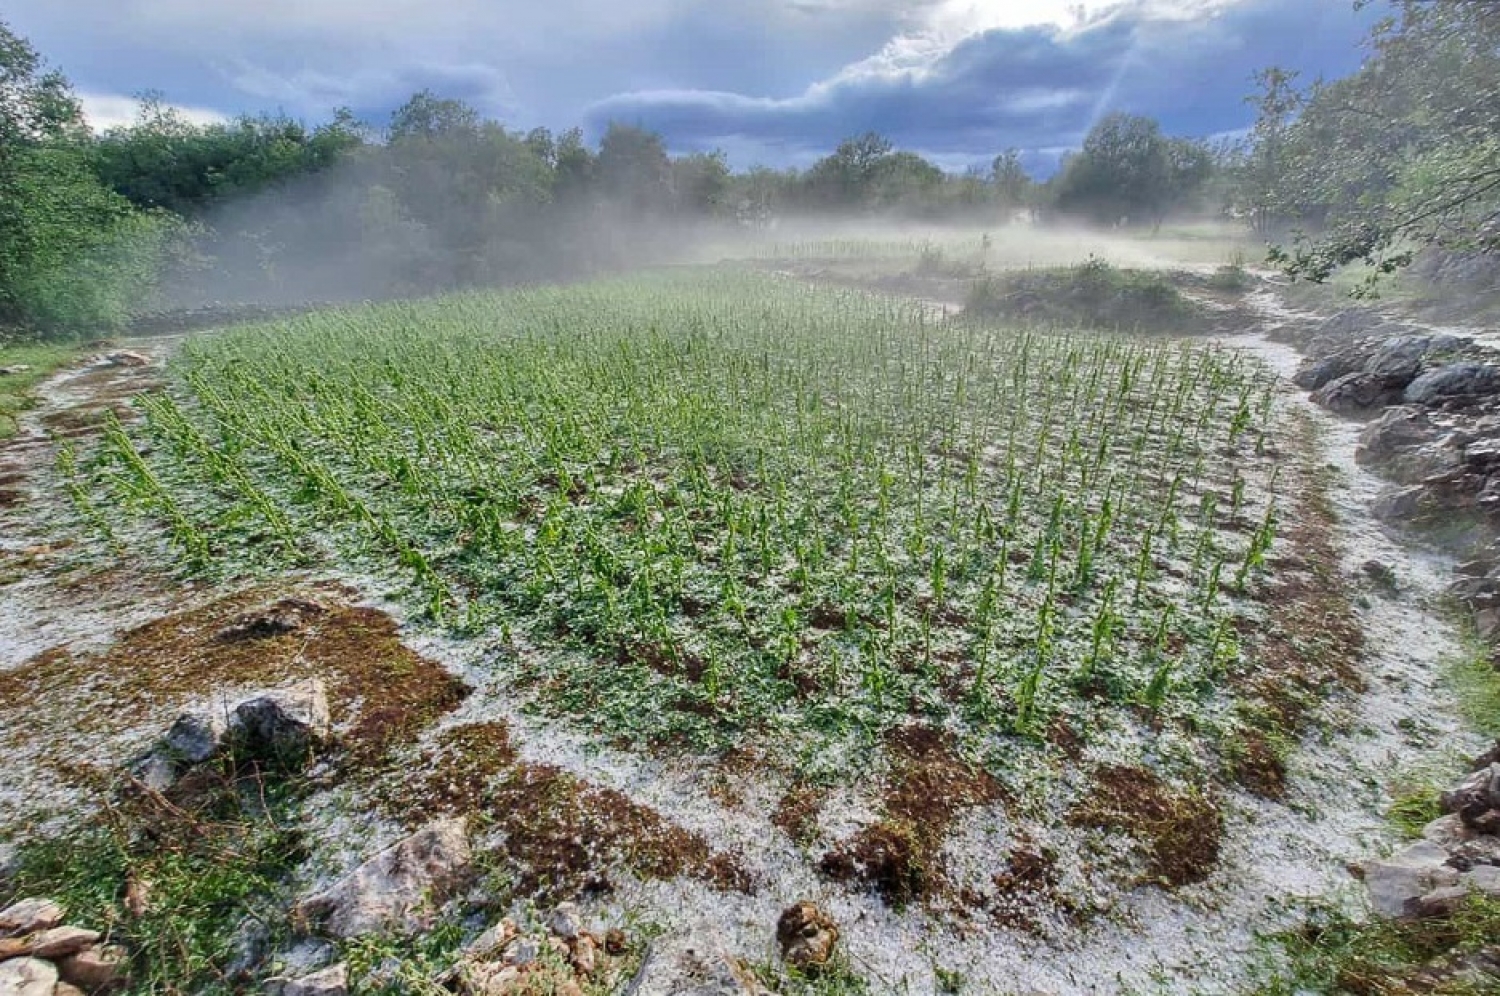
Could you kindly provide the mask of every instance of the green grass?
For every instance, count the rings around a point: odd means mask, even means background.
[[[286,786],[233,778],[227,771],[204,770],[195,775],[196,787],[170,802],[133,793],[116,794],[112,786],[91,785],[106,801],[101,814],[59,835],[19,840],[17,872],[0,895],[0,906],[21,896],[50,896],[66,906],[69,922],[100,931],[130,952],[127,993],[216,993],[240,991],[239,985],[223,977],[223,967],[231,960],[235,931],[246,917],[264,922],[277,939],[290,935],[285,910],[290,872],[305,857],[300,833],[294,829],[293,802]],[[134,890],[143,897],[141,905],[131,909]]]
[[[1317,910],[1309,925],[1275,938],[1287,958],[1281,969],[1255,989],[1258,996],[1292,996],[1304,993],[1350,996],[1410,992],[1399,983],[1419,968],[1481,951],[1500,937],[1500,900],[1472,896],[1452,917],[1420,920],[1356,920],[1338,909]],[[1419,991],[1437,996],[1474,996],[1495,991],[1492,984],[1482,989],[1459,979]]]
[[[18,428],[18,417],[34,403],[33,392],[37,385],[52,373],[81,356],[84,348],[73,344],[0,344],[0,368],[26,366],[31,368],[21,373],[0,376],[0,441],[15,434]]]
[[[1120,269],[1096,257],[1075,266],[1002,272],[980,279],[973,286],[965,304],[965,315],[1042,326],[1089,329],[1182,332],[1200,331],[1208,326],[1208,316],[1199,306],[1182,295],[1163,272]]]
[[[1064,710],[1092,733],[1134,728],[1144,714],[1213,739],[1233,723],[1221,678],[1240,661],[1233,626],[1274,534],[1275,511],[1247,480],[1268,477],[1273,460],[1261,454],[1272,381],[1244,355],[1159,340],[1023,332],[980,323],[934,323],[919,306],[758,275],[717,271],[407,303],[312,315],[189,343],[174,366],[171,394],[143,400],[144,425],[111,433],[90,464],[99,503],[132,508],[172,540],[191,569],[210,572],[334,556],[383,573],[445,626],[501,639],[495,667],[540,710],[634,742],[715,750],[756,739],[813,770],[835,742],[872,743],[886,730],[918,719],[1016,754]]]

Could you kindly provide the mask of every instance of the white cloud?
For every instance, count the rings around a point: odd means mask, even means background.
[[[139,101],[135,98],[112,94],[82,92],[77,95],[87,121],[93,131],[102,133],[112,128],[130,125],[136,121]],[[164,105],[189,123],[202,125],[222,122],[228,119],[227,115],[209,108],[170,104]]]

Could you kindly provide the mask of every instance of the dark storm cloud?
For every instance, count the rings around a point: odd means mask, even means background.
[[[677,91],[624,93],[597,103],[589,113],[595,128],[612,119],[658,129],[679,147],[732,146],[740,156],[762,144],[796,159],[831,148],[840,138],[866,130],[881,131],[901,145],[944,157],[984,156],[1009,147],[1038,150],[1076,146],[1090,125],[1106,111],[1120,110],[1153,115],[1172,133],[1205,136],[1238,129],[1252,117],[1244,102],[1254,71],[1274,64],[1334,76],[1354,69],[1362,55],[1358,46],[1375,13],[1356,16],[1345,3],[1302,0],[1250,0],[1207,17],[1176,19],[1145,3],[1130,4],[1084,29],[1067,30],[1050,26],[986,31],[963,40],[923,65],[849,71],[788,98],[756,97],[733,92]]]
[[[674,150],[725,148],[737,164],[806,162],[851,133],[874,129],[949,166],[983,158],[1011,145],[1055,158],[1105,108],[1155,114],[1176,134],[1210,134],[1243,127],[1249,116],[1242,102],[1251,72],[1272,63],[1337,75],[1358,62],[1357,42],[1374,12],[1356,18],[1348,0],[1130,0],[1078,31],[1049,26],[1066,4],[1053,0],[775,0],[728,4],[697,0],[551,0],[544,4],[477,0],[246,0],[12,0],[3,16],[71,76],[80,91],[106,98],[160,90],[169,102],[229,114],[280,110],[316,120],[345,105],[378,125],[416,89],[457,97],[514,127],[585,125],[594,137],[610,119],[661,130]],[[1047,26],[973,32],[965,20],[973,7],[996,23],[1049,22]],[[1189,16],[1203,3],[1229,5],[1215,17]]]

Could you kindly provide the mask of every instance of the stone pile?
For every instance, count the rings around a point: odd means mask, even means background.
[[[120,985],[125,980],[126,952],[118,946],[106,943],[98,931],[65,924],[63,906],[47,898],[28,898],[15,903],[0,912],[0,992],[8,996],[79,996],[84,993],[105,992]]]
[[[590,981],[608,977],[612,960],[626,952],[625,934],[613,928],[602,935],[585,928],[575,903],[561,903],[553,912],[544,928],[523,933],[511,918],[502,919],[468,946],[458,964],[439,981],[449,988],[467,996],[519,996],[526,993],[548,992],[563,996],[581,996]]]
[[[1421,838],[1385,860],[1367,863],[1361,870],[1375,912],[1389,918],[1423,918],[1443,916],[1455,911],[1472,893],[1500,897],[1500,746],[1476,761],[1473,771],[1464,781],[1440,798],[1445,815],[1425,826]]]

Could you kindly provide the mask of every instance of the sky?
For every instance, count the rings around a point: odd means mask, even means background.
[[[513,129],[581,127],[595,139],[611,120],[656,130],[674,152],[723,150],[733,165],[805,166],[833,149],[843,137],[873,130],[955,172],[1013,147],[1040,170],[1080,141],[1097,119],[1114,110],[1152,115],[1172,134],[1199,137],[1234,134],[1254,118],[1245,101],[1254,71],[1272,65],[1299,70],[1305,79],[1342,76],[1360,65],[1362,36],[1383,11],[1379,3],[1356,14],[1351,0],[702,0],[156,0],[8,0],[2,18],[72,80],[96,129],[129,121],[135,96],[152,90],[196,121],[275,111],[316,123],[345,106],[376,126],[418,89],[462,99]]]

